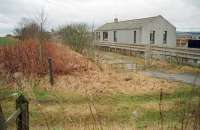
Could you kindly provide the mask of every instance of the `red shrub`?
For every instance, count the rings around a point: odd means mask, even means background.
[[[66,74],[71,73],[75,71],[80,71],[87,70],[87,60],[78,54],[72,51],[68,48],[66,46],[54,43],[45,43],[44,46],[44,51],[43,62],[40,62],[39,44],[38,44],[33,41],[28,41],[20,43],[10,46],[4,46],[0,47],[0,64],[3,64],[5,70],[11,73],[19,72],[23,72],[25,74],[33,74],[44,75],[48,73],[48,60],[47,62],[48,57],[51,57],[53,61],[53,72],[56,74]]]

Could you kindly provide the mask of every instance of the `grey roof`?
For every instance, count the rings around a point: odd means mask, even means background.
[[[152,21],[156,20],[156,18],[160,17],[164,18],[160,15],[158,16],[145,18],[139,19],[135,19],[131,20],[123,21],[108,23],[105,24],[98,28],[97,27],[97,31],[103,31],[114,30],[129,29],[133,29],[140,28],[145,24],[150,22],[154,22]],[[167,19],[166,21],[168,22]]]
[[[192,36],[196,35],[200,35],[200,32],[177,32],[176,34],[180,36],[183,35],[187,35],[191,36],[194,35]]]
[[[200,36],[200,32],[177,32],[176,34],[178,38],[187,37],[187,38],[191,38],[196,36]]]

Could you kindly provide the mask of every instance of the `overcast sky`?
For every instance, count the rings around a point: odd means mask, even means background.
[[[146,17],[153,16],[162,15],[178,28],[176,30],[187,31],[200,31],[200,0],[0,0],[0,36],[4,35],[8,33],[12,33],[12,31],[17,25],[21,18],[26,17],[33,17],[37,14],[43,9],[47,13],[48,17],[48,27],[51,28],[56,27],[60,25],[77,22],[82,22],[87,23],[90,25],[94,24],[96,27],[107,22],[111,22],[116,16],[120,20],[125,20]]]

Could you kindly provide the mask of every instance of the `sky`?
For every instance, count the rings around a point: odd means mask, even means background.
[[[56,28],[61,25],[69,24],[74,23],[86,23],[91,26],[93,25],[97,27],[107,22],[112,22],[114,18],[118,18],[120,22],[120,20],[128,20],[138,18],[148,17],[160,15],[164,16],[168,20],[174,25],[176,26],[178,31],[200,31],[200,0],[0,0],[0,36],[3,36],[9,33],[12,33],[14,28],[16,28],[21,19],[25,17],[34,19],[43,9],[48,17],[47,22],[47,26],[49,29]]]

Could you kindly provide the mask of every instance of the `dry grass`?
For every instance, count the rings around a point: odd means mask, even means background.
[[[156,102],[148,102],[150,103],[141,104],[141,108],[142,107],[145,109],[151,110],[155,110],[159,111],[159,104]],[[162,104],[164,107],[163,106],[163,111],[170,111],[168,110],[172,109],[173,105],[173,102],[169,101],[164,101],[166,102],[162,102]]]
[[[82,95],[107,95],[116,93],[133,94],[139,94],[152,93],[159,92],[161,88],[165,91],[169,93],[174,92],[172,91],[178,88],[179,88],[179,83],[174,82],[165,80],[163,79],[158,79],[145,76],[142,73],[138,72],[139,73],[131,72],[121,73],[117,72],[108,65],[104,65],[103,70],[105,71],[101,71],[92,69],[88,71],[79,73],[77,72],[74,73],[69,75],[56,76],[55,79],[55,83],[53,87],[53,89],[49,82],[48,77],[49,76],[46,76],[42,78],[33,78],[40,81],[38,85],[44,87],[42,88],[49,89],[64,90],[78,93]],[[23,86],[28,86],[26,83],[27,78],[24,78],[22,81]],[[27,79],[32,79],[31,77]],[[17,87],[17,84],[14,85]]]
[[[200,71],[200,69],[199,68],[190,66],[184,65],[171,64],[166,61],[160,60],[153,60],[152,63],[151,67],[149,68],[158,70],[160,69],[162,71],[167,71],[169,73],[199,73]]]
[[[151,65],[147,66],[146,67],[147,71],[149,68],[150,70],[163,71],[170,73],[195,73],[200,72],[200,70],[199,68],[185,65],[178,65],[174,63],[170,64],[170,63],[164,60],[153,59]],[[124,55],[117,53],[111,52],[107,52],[99,50],[98,51],[97,49],[96,54],[99,60],[103,63],[111,64],[114,63],[121,63],[119,62],[128,63],[135,63],[139,65],[145,65],[145,59],[141,57],[135,56],[130,56]]]
[[[172,84],[171,82],[164,80],[147,77],[144,76],[140,73],[134,73],[130,72],[124,73],[118,73],[110,69],[102,72],[97,71],[93,71],[87,72],[83,74],[71,75],[59,77],[56,81],[55,87],[57,88],[70,90],[82,93],[104,94],[119,93],[127,93],[125,94],[133,93],[137,93],[135,94],[142,93],[152,93],[160,91],[161,87],[164,90],[169,90],[167,91],[174,90],[171,88],[176,88],[177,84],[175,83]],[[45,86],[45,82],[43,86]],[[47,87],[48,89],[48,84]]]
[[[31,129],[43,129],[49,130],[48,127],[53,130],[93,130],[132,130],[136,129],[153,130],[160,129],[159,120],[159,94],[160,88],[163,88],[164,97],[168,97],[163,101],[163,110],[166,116],[168,113],[169,115],[174,114],[174,101],[179,100],[174,93],[177,88],[183,87],[178,83],[170,82],[163,80],[146,77],[139,73],[118,73],[108,67],[106,67],[103,72],[97,71],[88,71],[84,73],[76,73],[72,75],[60,76],[57,77],[55,86],[50,86],[47,81],[47,77],[32,79],[28,79],[26,78],[22,80],[23,92],[29,97],[30,105],[30,121]],[[164,119],[171,119],[176,122],[173,125],[167,122],[164,127],[167,129],[172,130],[178,129],[180,125],[177,120],[169,116]],[[139,117],[135,119],[132,114],[135,110],[139,115]],[[3,108],[9,108],[7,103],[8,106],[4,105]],[[93,114],[95,118],[95,122],[93,116]]]
[[[67,126],[63,128],[63,127],[60,128],[59,126],[54,128],[54,127],[51,129],[56,130],[139,130],[136,128],[124,126],[120,126],[117,124],[113,124],[112,126],[108,127],[105,126],[101,127],[103,126],[91,125],[77,125]],[[142,129],[143,130],[160,130],[159,125],[157,128],[153,127],[150,127]],[[45,130],[49,130],[45,127],[38,127],[34,128],[30,128],[33,130],[37,130],[40,129]],[[178,130],[175,128],[173,129],[167,129],[170,130]]]

